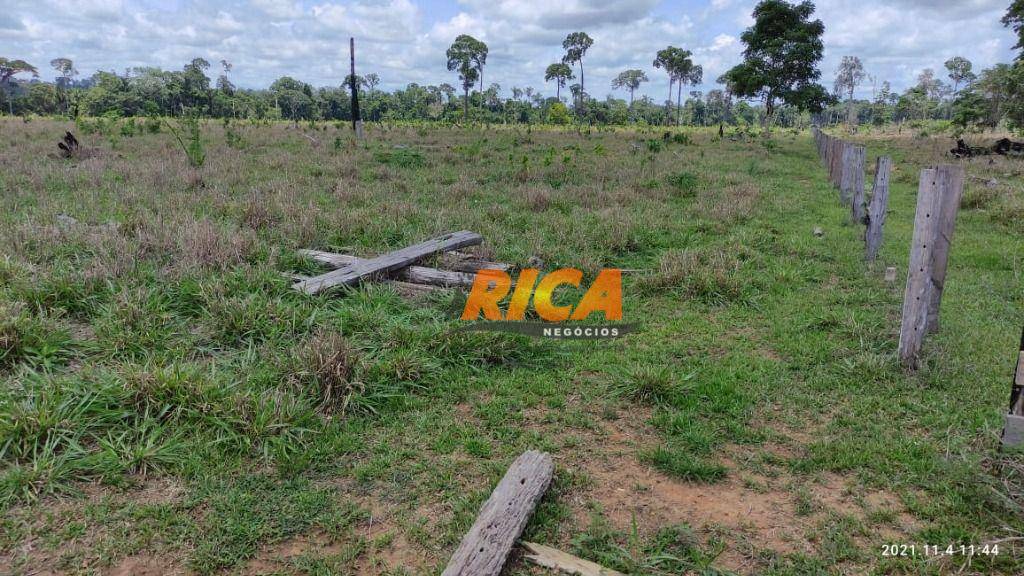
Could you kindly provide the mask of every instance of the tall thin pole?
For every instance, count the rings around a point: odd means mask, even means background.
[[[353,129],[358,137],[362,138],[362,130],[360,113],[358,95],[358,84],[355,69],[354,42],[354,37],[350,37],[350,67],[351,71],[350,76],[351,98],[352,120]]]

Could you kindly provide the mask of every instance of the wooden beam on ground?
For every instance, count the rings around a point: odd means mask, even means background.
[[[472,255],[456,251],[451,251],[438,255],[439,263],[442,268],[462,272],[475,273],[483,269],[490,269],[508,272],[512,271],[515,267],[510,264],[485,260],[476,257]]]
[[[964,170],[961,165],[942,165],[935,168],[937,192],[936,203],[937,220],[934,241],[934,249],[931,254],[931,280],[932,286],[928,314],[927,333],[935,333],[939,327],[939,314],[947,270],[950,249],[963,190]]]
[[[550,455],[537,451],[526,451],[515,460],[483,506],[475,522],[450,560],[441,576],[499,576],[508,556],[527,523],[535,508],[550,484],[554,471],[554,465]]]
[[[625,576],[617,571],[605,568],[595,563],[571,555],[556,549],[538,544],[525,541],[521,543],[528,552],[524,557],[529,561],[542,567],[560,571],[568,574],[580,576]]]
[[[876,168],[871,198],[867,213],[867,227],[865,231],[866,260],[871,262],[875,260],[882,244],[884,227],[887,214],[887,209],[889,194],[889,186],[892,164],[891,158],[887,156],[879,156],[876,162]]]
[[[408,266],[421,259],[438,253],[482,243],[482,237],[478,234],[468,231],[450,233],[373,258],[364,259],[340,269],[296,283],[293,288],[307,294],[315,294],[337,286],[351,286],[357,284],[367,277],[386,274]]]
[[[445,287],[472,287],[475,275],[462,272],[455,272],[419,266],[407,266],[391,274],[394,279],[416,284],[422,284]],[[315,261],[335,269],[340,269],[357,263],[364,259],[354,256],[323,251],[302,249],[297,251],[300,255],[308,257]]]

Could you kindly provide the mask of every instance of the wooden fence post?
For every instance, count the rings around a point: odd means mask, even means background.
[[[908,274],[902,311],[901,326],[898,352],[901,362],[908,367],[916,368],[921,347],[926,330],[931,287],[930,276],[931,255],[935,233],[937,218],[934,213],[935,199],[937,195],[936,170],[926,169],[921,172],[908,270]]]
[[[870,203],[867,214],[867,227],[865,231],[866,261],[875,261],[882,242],[889,194],[889,182],[892,164],[891,158],[887,156],[879,156],[876,162],[876,168]]]
[[[938,217],[936,234],[934,240],[935,249],[932,253],[931,274],[931,282],[932,286],[927,328],[928,333],[935,333],[939,327],[939,315],[947,268],[950,248],[963,189],[964,175],[964,167],[957,165],[943,165],[937,167],[937,178],[938,194],[936,212]]]
[[[830,170],[829,174],[831,183],[836,187],[840,186],[842,159],[845,143],[841,139],[833,137],[832,142],[832,157],[830,163]]]
[[[841,159],[839,189],[841,203],[845,205],[852,205],[853,199],[853,192],[855,173],[857,172],[856,161],[856,146],[851,143],[844,142]],[[861,175],[861,181],[864,176]]]
[[[899,356],[902,363],[913,368],[917,366],[919,354],[925,335],[937,328],[939,308],[948,261],[948,254],[963,182],[963,169],[959,166],[945,165],[927,169],[921,171],[907,282],[903,307],[899,347]]]
[[[1018,446],[1024,443],[1024,333],[1022,333],[1017,363],[1013,383],[1011,388],[1010,409],[1005,418],[1004,430],[1001,438],[1003,446],[1012,447]]]
[[[866,210],[864,193],[864,171],[866,151],[865,147],[851,144],[848,151],[844,171],[846,196],[851,206],[851,218],[855,224],[863,223]]]
[[[1014,382],[1010,389],[1010,411],[1007,415],[1006,422],[1002,427],[1002,446],[1013,447],[1024,444],[1024,332],[1021,332],[1021,346],[1020,351],[1017,355],[1017,369],[1014,373]]]

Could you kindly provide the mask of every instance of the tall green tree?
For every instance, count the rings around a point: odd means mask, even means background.
[[[480,76],[480,62],[486,60],[486,53],[481,59],[480,50],[483,43],[468,35],[459,35],[448,49],[446,53],[447,57],[447,70],[452,71],[457,71],[464,91],[464,120],[468,121],[469,107],[469,91],[476,83]],[[482,49],[486,50],[485,44]]]
[[[569,80],[574,80],[575,76],[568,64],[562,63],[556,63],[548,66],[548,69],[544,71],[544,82],[555,81],[555,99],[561,101],[562,97],[562,89]]]
[[[658,51],[652,65],[656,68],[664,69],[669,77],[669,94],[666,103],[666,123],[669,122],[672,116],[672,101],[674,85],[678,77],[678,68],[690,59],[691,53],[678,47],[670,46]]]
[[[961,84],[969,84],[975,80],[977,76],[972,72],[973,65],[969,59],[960,56],[956,56],[944,62],[945,67],[948,72],[948,76],[953,83],[953,91],[954,95],[958,94]]]
[[[4,57],[0,57],[0,86],[4,86],[7,97],[10,115],[13,114],[13,100],[12,93],[9,89],[11,81],[16,74],[29,73],[38,78],[38,71],[35,67],[23,60],[18,59],[12,60]]]
[[[682,110],[681,101],[682,87],[685,83],[695,87],[703,81],[703,70],[702,66],[693,64],[690,59],[682,65],[683,71],[680,75],[677,86],[677,124],[681,124],[681,116]]]
[[[62,57],[51,60],[50,65],[56,71],[58,75],[55,81],[58,97],[62,104],[64,109],[64,113],[67,114],[69,109],[68,95],[67,91],[70,87],[73,81],[74,76],[78,74],[71,59]]]
[[[627,89],[630,95],[630,107],[634,102],[634,92],[639,87],[642,82],[648,82],[648,77],[644,71],[637,69],[630,69],[622,72],[613,79],[611,85],[613,89]]]
[[[580,68],[580,87],[579,94],[581,111],[585,114],[585,101],[586,95],[585,91],[584,70],[583,60],[586,53],[593,44],[593,40],[589,35],[584,32],[575,32],[568,34],[563,43],[563,47],[566,51],[563,62],[571,65],[578,63]]]
[[[574,79],[575,77],[570,66],[563,62],[557,62],[549,65],[546,70],[544,78],[546,82],[552,80],[556,80],[556,99],[560,101],[560,89],[566,85],[567,81]]]
[[[1013,0],[1002,20],[1004,26],[1012,28],[1014,32],[1018,35],[1018,42],[1013,48],[1024,50],[1024,0]],[[1018,61],[1024,57],[1024,51],[1018,57]]]
[[[853,102],[853,97],[855,90],[864,80],[866,76],[862,62],[857,56],[844,56],[838,68],[835,83],[835,92],[838,94],[845,94],[847,97],[847,124],[852,127],[855,121]]]
[[[808,0],[793,5],[783,0],[762,0],[753,11],[754,25],[742,33],[741,38],[746,47],[743,53],[744,61],[724,74],[727,83],[737,96],[761,99],[765,104],[764,126],[770,128],[778,102],[800,109],[819,113],[830,100],[827,90],[817,82],[821,74],[817,67],[823,55],[823,22],[810,19],[816,7]]]

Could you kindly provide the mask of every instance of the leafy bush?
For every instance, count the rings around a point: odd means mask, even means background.
[[[669,185],[679,192],[679,196],[684,197],[691,197],[695,196],[700,183],[699,178],[694,174],[690,172],[683,172],[668,176],[668,181]]]
[[[374,158],[377,162],[402,168],[419,168],[426,164],[424,157],[420,151],[411,148],[401,147],[388,150],[379,150],[374,153]]]
[[[172,124],[165,122],[167,126],[175,137],[188,159],[190,166],[195,167],[201,167],[205,162],[205,151],[201,136],[200,118],[198,111],[190,111],[178,119],[178,128],[176,129]]]

